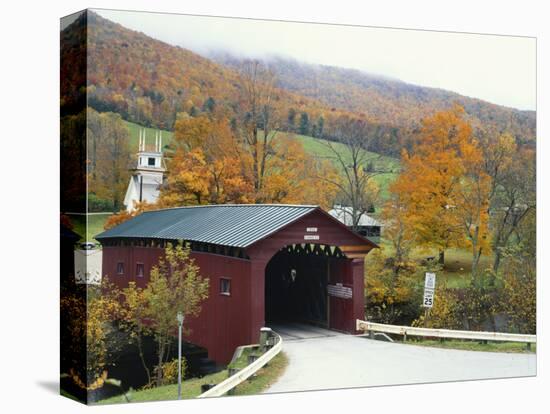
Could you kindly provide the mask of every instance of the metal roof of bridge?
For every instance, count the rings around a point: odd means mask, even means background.
[[[319,206],[303,205],[249,204],[251,205],[215,205],[184,207],[144,212],[144,213],[96,236],[97,240],[113,238],[146,238],[193,241],[236,247],[247,247],[287,225],[317,209]]]

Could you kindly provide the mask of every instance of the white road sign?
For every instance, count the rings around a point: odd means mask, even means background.
[[[436,278],[436,273],[425,272],[425,285],[424,290],[423,307],[429,308],[433,307]]]
[[[430,289],[435,289],[436,278],[436,274],[434,273],[425,272],[425,288]]]
[[[426,289],[424,290],[423,307],[430,308],[434,307],[433,306],[434,298],[434,290],[430,289]]]

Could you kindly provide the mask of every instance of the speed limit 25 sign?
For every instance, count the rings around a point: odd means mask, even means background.
[[[430,308],[434,307],[433,306],[434,294],[434,290],[432,289],[427,289],[427,288],[424,290],[423,307]]]
[[[429,308],[433,307],[436,278],[436,273],[426,272],[425,277],[424,294],[423,303],[423,307]]]

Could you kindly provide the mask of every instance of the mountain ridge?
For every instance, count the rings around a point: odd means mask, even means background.
[[[240,90],[238,71],[242,59],[226,54],[222,57],[204,56],[191,50],[155,39],[143,33],[132,30],[89,11],[62,31],[62,36],[74,38],[74,42],[65,42],[71,49],[61,51],[65,61],[69,63],[83,36],[73,33],[83,27],[83,21],[87,18],[88,77],[85,86],[89,105],[100,112],[110,111],[120,113],[125,119],[147,126],[172,129],[178,112],[201,113],[209,101],[215,101],[215,114],[231,119],[237,111]],[[508,131],[514,135],[519,143],[533,143],[535,139],[536,112],[508,108],[441,89],[431,88],[410,84],[403,81],[366,73],[357,69],[346,69],[333,66],[317,65],[279,57],[264,60],[277,76],[276,106],[280,120],[286,119],[287,112],[306,113],[312,121],[343,116],[363,116],[372,125],[379,151],[391,156],[398,155],[402,147],[407,146],[423,118],[438,110],[447,109],[457,102],[463,105],[474,127],[480,129],[494,129],[497,133]],[[62,102],[69,101],[73,92],[62,90]],[[72,91],[80,90],[83,85],[73,85]],[[79,77],[74,81],[83,82]]]
[[[320,64],[306,63],[293,58],[284,57],[279,55],[261,59],[276,73],[281,88],[352,111],[365,113],[384,123],[396,121],[388,116],[391,100],[402,112],[402,116],[397,117],[397,124],[401,126],[410,125],[412,121],[417,123],[420,119],[431,114],[434,110],[444,110],[456,102],[465,107],[467,113],[482,122],[492,122],[496,116],[504,121],[502,112],[511,117],[517,117],[516,121],[524,125],[531,122],[529,128],[534,129],[536,111],[513,108],[486,101],[476,97],[467,96],[450,90],[417,85],[399,79],[371,73],[359,69]],[[239,59],[227,53],[211,53],[212,59],[233,68],[239,64]],[[376,98],[374,104],[360,98]],[[410,106],[420,105],[411,115]],[[362,91],[364,95],[359,97],[353,89]]]

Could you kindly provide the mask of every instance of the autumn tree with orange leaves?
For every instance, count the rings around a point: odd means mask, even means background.
[[[460,154],[463,167],[463,175],[457,188],[456,203],[456,213],[461,223],[467,242],[472,254],[472,277],[476,278],[479,271],[478,267],[481,255],[490,251],[489,211],[491,188],[491,177],[486,173],[484,162],[483,153],[478,142],[475,138],[471,138],[467,141],[461,143]]]
[[[245,203],[250,202],[253,189],[247,176],[248,162],[242,155],[239,148],[238,142],[226,120],[217,121],[206,116],[191,117],[185,114],[177,120],[174,136],[176,149],[174,155],[168,164],[167,182],[159,200],[162,205],[169,206],[232,203]]]
[[[205,115],[191,116],[185,113],[179,114],[174,131],[175,152],[168,163],[167,179],[159,200],[159,205],[170,206],[234,203],[261,203],[318,204],[326,208],[331,206],[338,190],[321,178],[331,178],[333,182],[338,182],[337,171],[328,160],[317,159],[306,152],[301,143],[292,137],[276,132],[279,119],[275,106],[274,77],[264,65],[256,61],[246,61],[241,69],[239,81],[243,89],[239,103],[239,116],[230,122],[222,116]]]
[[[134,202],[134,207],[132,211],[123,210],[110,216],[106,221],[104,225],[104,229],[107,230],[116,226],[122,223],[143,213],[143,212],[161,208],[161,207],[156,204],[152,204],[145,201],[141,202]]]
[[[268,173],[268,163],[273,154],[273,147],[277,139],[277,125],[278,117],[275,110],[274,102],[276,98],[275,76],[266,65],[257,60],[245,60],[238,71],[240,88],[239,105],[236,128],[244,146],[249,154],[252,165],[252,181],[256,197],[255,202],[266,202],[261,198],[265,181],[265,177]]]
[[[273,146],[273,156],[266,161],[266,173],[261,191],[260,198],[270,203],[295,204],[312,204],[319,205],[326,210],[332,207],[333,202],[336,197],[338,189],[325,179],[329,179],[333,182],[337,182],[340,178],[337,171],[329,160],[316,159],[305,151],[301,143],[291,137],[281,136]]]
[[[416,234],[419,244],[437,248],[439,252],[439,260],[443,265],[445,250],[452,247],[471,247],[474,265],[472,270],[475,277],[480,255],[487,251],[489,241],[488,222],[488,203],[491,186],[490,178],[484,169],[484,159],[480,146],[473,136],[472,128],[464,116],[464,109],[456,105],[452,110],[439,112],[423,120],[417,142],[410,153],[404,150],[402,156],[403,171],[390,188],[391,193],[398,195],[406,207],[407,221]]]

